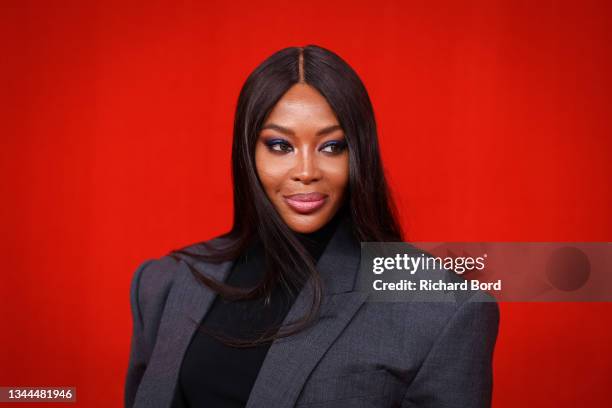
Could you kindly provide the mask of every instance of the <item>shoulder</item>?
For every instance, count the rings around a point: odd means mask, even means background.
[[[140,263],[133,275],[132,280],[132,288],[137,287],[142,296],[157,294],[166,290],[170,287],[177,274],[182,262],[191,264],[197,262],[198,256],[211,254],[215,249],[231,244],[232,240],[224,236],[219,236],[209,240],[203,241],[185,246],[170,252],[166,255],[159,258],[148,259]]]
[[[495,298],[486,292],[478,290],[456,290],[449,293],[443,300],[421,299],[408,299],[385,302],[367,301],[362,313],[366,320],[380,329],[381,333],[402,333],[395,339],[399,342],[405,342],[409,339],[423,345],[423,349],[429,348],[450,330],[457,336],[457,332],[474,337],[482,337],[494,341],[497,334],[499,322],[499,307]],[[430,278],[435,281],[452,282],[463,281],[463,278],[451,271],[432,271]]]
[[[431,325],[435,338],[451,325],[459,321],[466,325],[465,330],[475,329],[477,325],[480,329],[498,332],[499,308],[496,299],[485,291],[471,289],[469,285],[454,289],[435,290],[431,292],[431,296],[427,301],[407,303],[411,310],[417,310],[424,320],[436,323]],[[420,279],[425,279],[435,283],[454,284],[464,283],[468,277],[460,275],[449,269],[443,268],[419,271]],[[411,245],[414,251],[419,254],[432,255]]]
[[[468,289],[455,289],[447,291],[449,297],[443,301],[433,301],[417,302],[418,307],[423,316],[430,320],[436,321],[437,324],[434,330],[439,334],[447,327],[457,321],[470,324],[464,328],[468,331],[476,325],[484,327],[493,327],[497,328],[499,316],[499,309],[498,304],[495,298],[485,291]],[[438,271],[430,271],[432,281],[440,281],[448,283],[457,283],[464,282],[466,278],[458,276],[455,272],[447,270],[440,270]]]
[[[140,263],[133,275],[131,281],[131,299],[133,312],[141,321],[154,320],[159,315],[164,306],[170,290],[180,275],[180,271],[186,264],[190,265],[197,264],[197,255],[203,255],[210,253],[210,249],[223,244],[228,240],[222,237],[216,237],[212,239],[183,247],[177,252],[173,252],[159,258],[148,259]]]
[[[483,291],[470,291],[458,294],[453,301],[433,302],[416,302],[410,306],[409,318],[402,321],[404,326],[421,326],[423,333],[427,333],[427,343],[431,344],[463,341],[470,339],[470,343],[474,341],[488,343],[495,343],[497,337],[499,322],[499,309],[498,304],[494,297]],[[414,316],[419,316],[415,320]]]
[[[169,291],[180,267],[179,260],[170,256],[164,256],[157,259],[148,259],[141,263],[133,274],[131,286],[131,294],[142,316],[151,308],[163,302]]]

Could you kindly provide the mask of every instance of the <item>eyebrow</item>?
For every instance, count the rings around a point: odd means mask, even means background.
[[[278,131],[287,135],[295,136],[295,132],[291,129],[273,123],[269,123],[261,128],[260,130],[271,129]],[[318,136],[325,135],[337,130],[342,130],[341,125],[331,125],[319,130],[315,135]]]

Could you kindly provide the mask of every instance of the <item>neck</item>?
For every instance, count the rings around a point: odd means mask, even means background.
[[[338,211],[331,220],[329,220],[326,224],[316,231],[308,233],[293,232],[296,237],[310,254],[315,261],[318,261],[329,241],[336,230],[341,220],[343,215],[341,211]]]

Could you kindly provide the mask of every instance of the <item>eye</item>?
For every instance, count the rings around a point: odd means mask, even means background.
[[[286,140],[282,139],[270,139],[265,142],[266,145],[270,151],[284,153],[288,153],[292,151],[293,149],[292,147]]]
[[[320,150],[321,151],[327,153],[334,154],[338,154],[342,152],[346,147],[347,146],[346,141],[342,140],[334,140],[325,143]]]

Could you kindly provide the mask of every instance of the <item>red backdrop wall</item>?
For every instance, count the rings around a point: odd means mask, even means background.
[[[420,241],[607,241],[611,240],[610,193],[612,32],[610,3],[605,1],[333,1],[300,2],[191,1],[103,2],[3,1],[1,7],[1,146],[2,247],[0,386],[76,385],[79,407],[120,406],[130,341],[129,281],[137,265],[145,259],[161,256],[171,249],[218,235],[231,226],[230,148],[233,111],[239,90],[248,73],[268,55],[285,46],[313,43],[335,50],[355,68],[368,87],[377,115],[384,161],[410,239]],[[612,305],[603,304],[504,304],[495,362],[494,407],[531,406],[547,407],[600,406],[608,401],[612,363]]]

